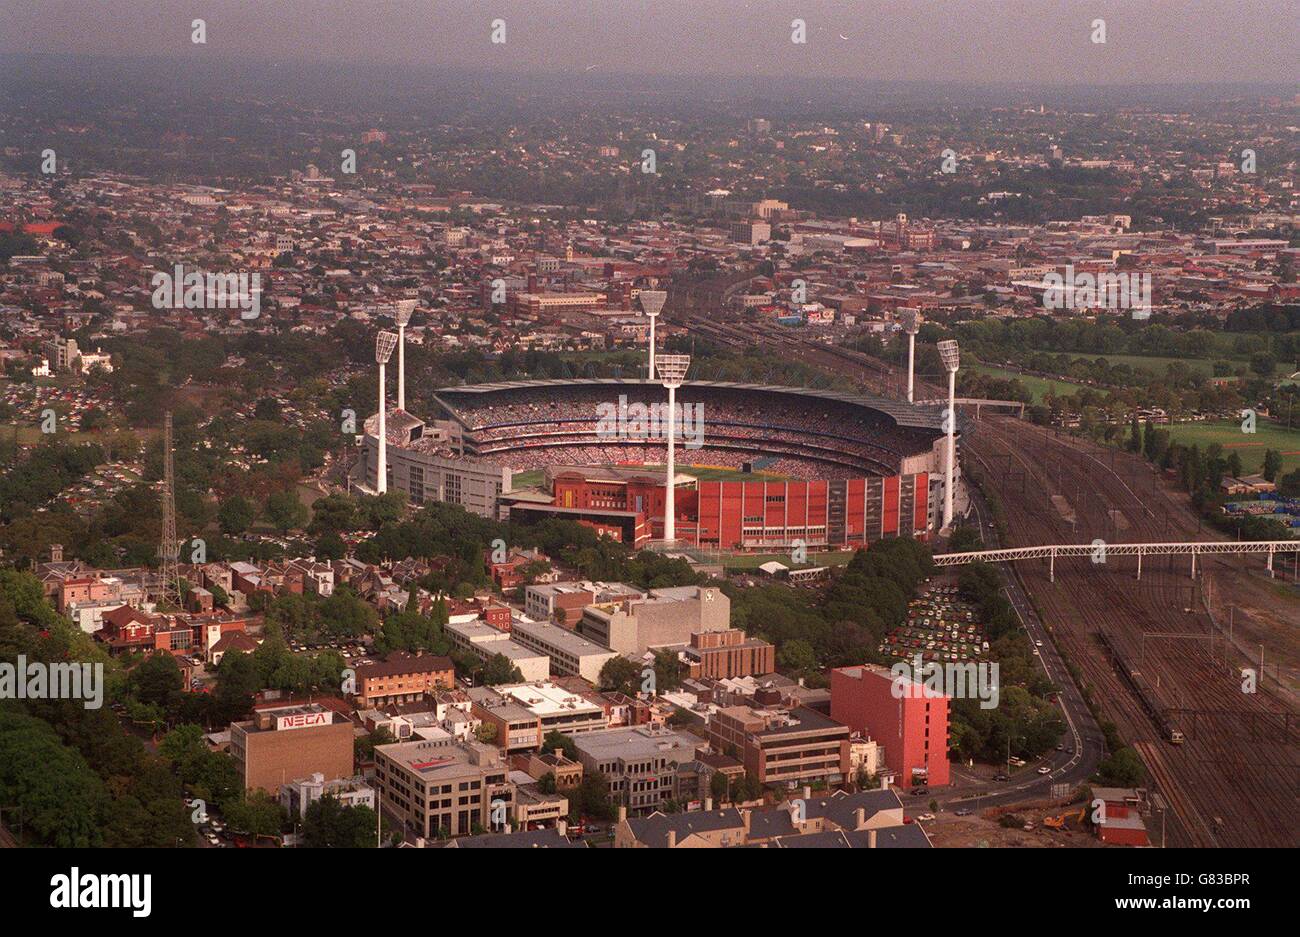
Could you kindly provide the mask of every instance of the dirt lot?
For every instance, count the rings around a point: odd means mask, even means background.
[[[1028,832],[1018,828],[1010,829],[1000,826],[998,822],[979,815],[958,817],[948,812],[938,814],[935,820],[921,823],[937,848],[1003,847],[1050,848],[1103,848],[1101,843],[1088,833],[1078,830],[1077,826],[1067,833],[1044,829],[1041,824],[1047,811],[1039,810],[1015,811],[1017,815],[1035,823],[1035,830]]]

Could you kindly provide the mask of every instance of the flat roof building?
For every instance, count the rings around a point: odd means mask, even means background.
[[[375,781],[381,795],[383,809],[398,819],[407,835],[431,839],[470,835],[492,830],[506,830],[510,824],[515,797],[500,751],[495,747],[474,742],[442,742],[416,741],[377,746],[375,750]]]
[[[606,777],[612,802],[623,806],[633,813],[657,810],[671,799],[681,799],[682,791],[678,778],[695,760],[705,743],[693,735],[658,726],[643,725],[588,733],[573,738],[585,771],[598,771]],[[692,797],[697,789],[698,780],[692,772],[687,794]]]
[[[600,670],[606,662],[618,655],[613,651],[565,628],[543,621],[516,621],[512,630],[512,639],[524,647],[549,657],[551,671],[558,675],[578,676],[594,684],[598,682]]]
[[[275,794],[283,784],[318,773],[327,778],[345,778],[353,776],[353,728],[351,723],[329,709],[314,703],[283,706],[258,710],[252,720],[233,723],[230,728],[231,740],[230,749],[246,792],[260,788]]]

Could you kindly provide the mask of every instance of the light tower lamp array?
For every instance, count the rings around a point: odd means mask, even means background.
[[[675,543],[675,391],[683,382],[691,360],[690,355],[664,355],[658,357],[656,364],[658,378],[668,392],[668,422],[667,477],[664,530],[664,539],[667,544]]]
[[[921,318],[918,310],[913,308],[905,308],[900,311],[903,327],[908,337],[907,399],[909,403],[914,402],[914,376],[915,342],[921,322]]]
[[[945,417],[945,425],[947,436],[945,492],[943,514],[943,531],[947,530],[951,527],[953,516],[953,504],[955,477],[955,379],[960,363],[959,349],[956,340],[944,340],[936,343],[944,369],[948,372],[948,405]]]
[[[658,290],[640,290],[639,298],[644,314],[650,319],[649,346],[649,368],[647,373],[650,380],[654,380],[656,376],[656,334],[655,330],[656,320],[666,302],[667,292]]]
[[[398,391],[397,406],[399,410],[405,411],[404,350],[404,335],[405,329],[411,318],[416,304],[416,300],[402,300],[397,302],[394,316],[398,329]]]
[[[386,492],[386,404],[385,400],[386,364],[398,342],[398,335],[392,332],[382,331],[376,336],[375,357],[378,368],[378,457],[376,487],[376,492],[382,494]]]

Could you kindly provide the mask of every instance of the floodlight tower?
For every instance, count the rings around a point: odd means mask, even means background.
[[[907,399],[909,403],[914,402],[914,373],[915,341],[921,322],[919,311],[913,308],[900,309],[904,330],[908,336]]]
[[[666,495],[664,534],[665,542],[671,544],[675,540],[675,390],[682,384],[691,360],[690,355],[665,355],[658,358],[656,364],[659,380],[668,392],[667,490]]]
[[[404,372],[404,336],[405,328],[412,316],[416,304],[415,300],[401,300],[396,305],[395,320],[398,327],[398,391],[397,406],[399,410],[405,411]]]
[[[650,319],[649,350],[649,366],[648,375],[650,380],[654,380],[656,376],[656,348],[655,323],[666,301],[667,291],[651,290],[642,290],[639,294],[640,303],[645,314]]]
[[[378,400],[379,404],[378,415],[378,457],[376,491],[380,494],[386,493],[386,412],[385,399],[386,365],[398,341],[398,334],[382,330],[376,337],[375,358],[378,368]]]
[[[953,340],[944,340],[936,343],[944,367],[948,374],[948,407],[946,415],[947,445],[945,491],[943,514],[943,530],[951,527],[953,515],[953,502],[955,478],[955,379],[959,366],[959,350],[957,342]]]

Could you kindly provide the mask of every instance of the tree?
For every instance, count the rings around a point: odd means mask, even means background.
[[[553,752],[559,748],[567,760],[574,762],[578,761],[579,755],[576,745],[570,737],[556,730],[549,730],[543,740],[542,749],[546,752]]]
[[[248,793],[245,797],[228,801],[222,804],[222,810],[228,825],[232,831],[255,835],[278,835],[286,825],[287,815],[280,803],[269,794],[261,790],[255,790]]]
[[[1300,497],[1300,469],[1296,469],[1281,478],[1278,484],[1278,491],[1283,495],[1287,497]]]
[[[1262,471],[1263,477],[1269,482],[1275,481],[1283,466],[1283,462],[1281,454],[1278,450],[1268,449],[1264,452]]]
[[[715,771],[710,779],[710,791],[715,807],[730,800],[730,785],[727,775],[720,771]]]
[[[182,691],[184,684],[184,679],[176,660],[169,652],[154,652],[132,671],[129,681],[129,685],[136,698],[145,703],[165,707],[170,706],[176,694]]]
[[[598,676],[598,683],[600,690],[608,692],[619,692],[634,697],[639,690],[641,678],[641,668],[634,662],[622,656],[612,658],[603,665]]]
[[[267,517],[271,524],[283,534],[293,529],[301,528],[307,523],[308,511],[294,491],[273,492],[268,498],[266,507]]]
[[[483,744],[492,744],[498,738],[498,727],[495,723],[487,722],[482,722],[474,731],[477,741]]]
[[[488,659],[483,666],[481,674],[481,681],[486,686],[494,686],[507,683],[520,683],[524,681],[521,671],[504,654],[498,653]]]
[[[778,663],[785,671],[795,674],[803,674],[817,669],[817,660],[815,651],[809,642],[801,639],[795,639],[785,642],[778,655]]]
[[[237,536],[247,531],[256,518],[256,507],[247,499],[239,495],[233,495],[223,501],[218,510],[218,519],[222,532],[228,535]]]
[[[345,806],[334,795],[326,794],[307,808],[303,818],[302,832],[304,845],[315,848],[372,848],[377,846],[377,820],[375,811],[368,806]]]
[[[1132,748],[1123,747],[1113,753],[1099,765],[1097,777],[1102,786],[1131,787],[1139,785],[1144,777],[1144,771],[1140,758]]]
[[[1131,420],[1129,437],[1126,447],[1130,452],[1137,453],[1142,451],[1142,438],[1139,423],[1135,414]]]

